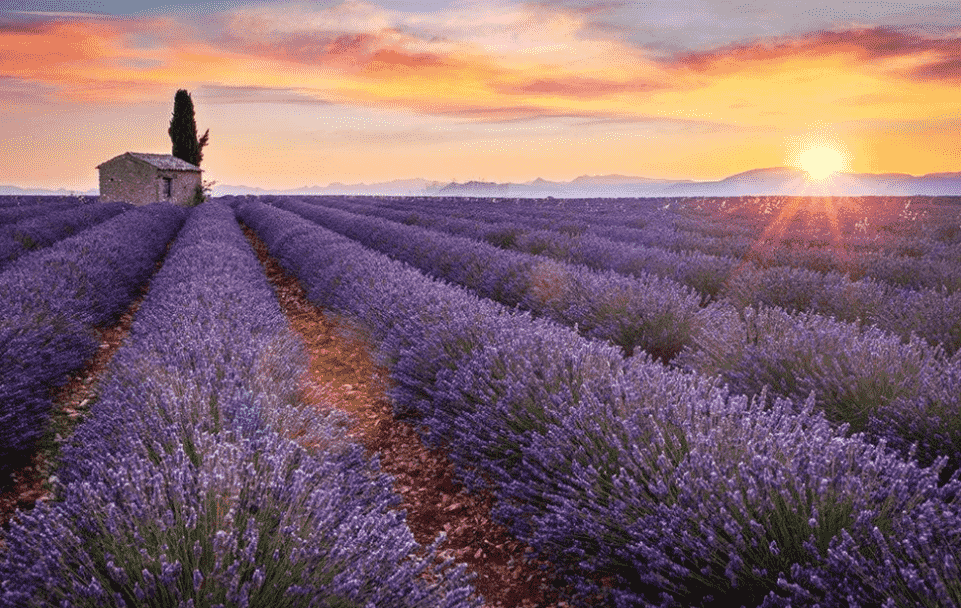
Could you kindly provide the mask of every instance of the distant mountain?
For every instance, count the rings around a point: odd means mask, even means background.
[[[325,186],[310,186],[281,190],[238,185],[218,185],[212,189],[213,196],[234,195],[348,195],[486,197],[530,197],[581,198],[721,196],[789,195],[880,196],[930,195],[935,196],[961,196],[961,172],[935,173],[919,176],[900,173],[873,174],[861,173],[838,173],[823,181],[812,181],[806,172],[792,167],[773,167],[749,170],[715,181],[672,180],[620,175],[581,176],[569,181],[551,181],[538,178],[524,183],[475,181],[446,183],[417,178],[374,183],[345,184],[336,182]],[[72,191],[19,188],[15,186],[0,186],[0,194],[31,195],[68,195]],[[80,195],[98,195],[97,189],[72,193]]]
[[[919,176],[897,173],[882,174],[838,173],[824,180],[812,181],[806,172],[791,167],[758,169],[736,174],[719,181],[678,184],[665,189],[664,196],[717,196],[782,195],[885,196],[920,195],[946,196],[961,195],[961,173],[941,173]]]
[[[694,182],[672,184],[663,190],[663,196],[734,196],[757,195],[783,195],[799,193],[803,189],[808,177],[806,172],[792,167],[774,167],[747,171],[733,175],[718,181]]]
[[[369,184],[362,183],[354,184],[332,183],[327,186],[307,186],[291,189],[265,189],[240,185],[233,185],[213,186],[212,191],[212,196],[237,195],[264,195],[268,194],[283,195],[427,195],[432,194],[444,187],[444,183],[417,178],[412,179],[401,179]]]
[[[555,182],[539,179],[523,183],[503,183],[472,181],[464,183],[451,183],[436,191],[437,196],[496,197],[553,197],[558,198],[625,197],[747,196],[756,195],[847,196],[897,196],[908,195],[961,196],[961,173],[939,173],[926,175],[838,173],[824,180],[812,180],[806,172],[792,167],[773,167],[750,170],[716,181],[670,180],[618,175],[582,176],[568,182]]]
[[[920,176],[915,176],[904,174],[842,174],[842,178],[855,183],[845,183],[846,188],[859,194],[902,195],[925,195],[942,196],[961,195],[961,172],[953,173],[937,173]]]
[[[557,198],[628,197],[640,197],[661,196],[665,189],[675,185],[694,183],[689,181],[655,179],[620,175],[608,175],[604,176],[581,176],[569,182],[557,182],[544,180],[539,178],[526,183],[501,183],[472,181],[464,183],[451,183],[436,192],[437,196],[510,197],[544,197],[551,196]]]
[[[58,189],[23,188],[10,185],[0,185],[0,195],[42,196],[67,196],[71,195],[82,196],[99,196],[99,189],[94,189],[83,191],[67,190],[62,188]]]
[[[533,185],[505,183],[501,184],[492,182],[470,181],[462,184],[453,182],[445,186],[436,192],[437,196],[493,197],[520,196],[520,192],[525,191],[530,188],[544,188],[540,183],[544,180],[534,180]]]

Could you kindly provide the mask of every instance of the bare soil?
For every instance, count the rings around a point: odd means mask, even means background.
[[[312,304],[295,278],[285,272],[251,231],[245,227],[244,231],[265,267],[267,277],[276,290],[278,299],[294,330],[303,340],[310,355],[309,371],[304,379],[307,397],[319,409],[335,407],[345,410],[350,418],[349,433],[364,446],[368,454],[379,458],[381,469],[394,476],[394,489],[402,498],[408,525],[418,543],[428,546],[443,530],[447,537],[442,550],[476,574],[473,584],[484,599],[485,607],[536,608],[564,608],[569,605],[560,599],[563,585],[547,563],[533,558],[533,549],[509,535],[506,528],[491,521],[492,497],[486,494],[470,494],[453,478],[454,468],[444,451],[427,449],[412,424],[394,418],[385,391],[389,381],[387,372],[375,363],[371,346],[353,324]]]
[[[49,479],[54,474],[55,460],[59,445],[72,431],[74,427],[88,410],[90,403],[95,396],[96,385],[113,355],[129,332],[133,319],[147,292],[146,286],[114,325],[94,328],[100,340],[99,350],[80,369],[71,374],[66,384],[51,390],[53,407],[47,437],[41,440],[29,464],[11,474],[11,481],[0,495],[0,526],[5,526],[13,516],[17,509],[24,510],[32,508],[36,502],[46,500],[52,497]],[[158,261],[157,268],[162,264]]]
[[[568,608],[568,603],[562,600],[564,585],[549,563],[534,558],[534,549],[511,537],[505,528],[491,521],[492,496],[484,493],[468,493],[454,478],[454,466],[442,450],[427,450],[411,423],[395,419],[386,396],[389,374],[374,362],[373,348],[353,323],[311,304],[296,279],[282,270],[253,232],[244,226],[244,232],[254,248],[293,330],[302,338],[310,357],[309,369],[303,380],[305,398],[319,409],[337,407],[348,413],[352,438],[364,445],[368,455],[378,457],[381,469],[394,477],[394,489],[401,497],[406,521],[418,543],[429,546],[442,531],[446,534],[442,555],[452,557],[476,575],[472,583],[484,600],[484,608]],[[11,482],[0,495],[0,525],[6,525],[18,509],[31,509],[36,502],[51,498],[50,476],[53,475],[58,446],[88,410],[89,403],[95,398],[97,381],[127,334],[148,288],[146,286],[115,325],[96,329],[101,343],[98,352],[62,386],[52,391],[54,406],[49,440],[38,448],[30,464],[11,474]]]

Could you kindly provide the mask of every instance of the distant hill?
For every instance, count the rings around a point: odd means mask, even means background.
[[[662,196],[666,188],[696,182],[658,179],[617,175],[581,176],[569,182],[556,182],[539,179],[523,183],[505,183],[483,182],[451,183],[437,191],[438,196],[511,197],[543,197],[552,196],[556,198],[627,197],[639,197]]]
[[[393,180],[387,182],[346,184],[336,182],[325,186],[304,186],[299,188],[279,190],[240,185],[215,185],[212,190],[213,196],[236,195],[370,195],[419,196],[581,198],[721,196],[783,195],[886,196],[926,195],[937,196],[961,196],[961,172],[935,173],[919,176],[900,173],[873,174],[861,173],[838,173],[826,180],[818,182],[811,181],[805,172],[791,167],[773,167],[749,170],[715,181],[672,180],[620,175],[581,176],[569,181],[550,181],[539,178],[524,183],[475,181],[446,183],[417,178]],[[30,189],[0,185],[0,194],[31,195],[68,195],[70,191],[63,189],[54,190]],[[98,195],[97,189],[73,193],[80,195]]]
[[[25,188],[9,185],[0,185],[0,195],[42,196],[66,196],[70,195],[85,196],[99,196],[99,190],[95,189],[80,191],[61,189],[54,189]]]
[[[617,175],[579,177],[569,182],[552,182],[538,179],[523,184],[483,182],[451,183],[436,192],[438,196],[515,197],[663,197],[706,196],[786,195],[829,195],[842,196],[893,195],[961,195],[961,173],[941,173],[919,176],[904,174],[872,174],[840,173],[822,181],[812,181],[806,172],[792,167],[773,167],[747,171],[716,181],[670,180]]]
[[[940,196],[961,195],[961,173],[941,173],[918,176],[896,173],[883,174],[839,173],[823,181],[811,181],[804,171],[788,167],[775,167],[744,172],[714,182],[697,182],[673,185],[664,190],[664,196],[734,196],[757,195],[813,195],[866,196],[929,195]]]
[[[437,191],[438,196],[495,197],[520,196],[519,191],[523,191],[530,187],[524,184],[499,183],[475,181],[470,181],[462,184],[453,182]],[[543,186],[538,185],[537,188],[543,188]],[[543,180],[534,180],[538,181],[543,182]]]
[[[268,189],[239,185],[215,185],[212,189],[212,196],[237,195],[264,195],[268,194],[285,195],[419,195],[432,194],[444,187],[444,183],[417,178],[367,184],[363,183],[354,184],[332,183],[327,186],[307,186],[291,189]]]

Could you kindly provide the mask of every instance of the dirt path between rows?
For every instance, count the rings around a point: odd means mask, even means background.
[[[552,575],[548,564],[532,558],[533,550],[509,535],[504,527],[493,523],[490,518],[492,500],[490,496],[469,494],[453,478],[453,466],[443,451],[426,449],[412,425],[394,418],[384,390],[389,380],[386,371],[373,363],[371,346],[345,321],[309,302],[303,289],[295,278],[285,273],[249,228],[243,228],[265,269],[268,279],[275,289],[278,299],[294,330],[303,339],[310,356],[307,397],[318,408],[325,409],[332,405],[346,411],[350,419],[349,433],[366,448],[369,455],[378,455],[381,468],[394,477],[394,489],[403,498],[401,507],[407,511],[407,522],[418,544],[429,545],[441,531],[446,532],[445,553],[464,563],[477,575],[473,583],[489,608],[564,608],[569,605],[560,599],[562,582]]]
[[[25,510],[31,509],[37,501],[47,500],[52,497],[49,481],[51,475],[55,474],[55,460],[60,444],[68,438],[88,408],[96,393],[96,385],[114,354],[128,334],[136,313],[149,289],[149,280],[138,292],[135,298],[113,326],[94,328],[100,343],[98,350],[82,367],[71,374],[65,384],[51,391],[52,406],[49,432],[39,441],[30,463],[11,474],[11,479],[0,494],[0,526],[5,526],[18,509]],[[155,264],[155,272],[162,266],[163,258]]]

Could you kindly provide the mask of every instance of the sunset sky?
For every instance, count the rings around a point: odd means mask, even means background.
[[[961,171],[961,7],[956,0],[923,0],[824,2],[685,0],[649,2],[589,2],[574,0],[531,2],[347,0],[288,2],[137,0],[1,0],[0,17],[0,184],[80,190],[97,187],[97,164],[126,151],[170,153],[168,128],[176,89],[191,91],[199,131],[211,130],[203,161],[205,179],[272,189],[421,177],[441,181],[569,180],[581,175],[621,174],[657,178],[717,179],[753,168],[795,165],[804,147],[822,143],[843,152],[849,171],[923,173]]]

